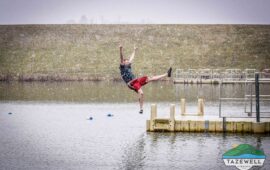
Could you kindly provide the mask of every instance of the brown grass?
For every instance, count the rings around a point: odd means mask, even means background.
[[[218,68],[222,69],[229,68],[255,68],[259,70],[270,67],[270,26],[260,25],[148,25],[17,25],[11,26],[0,26],[0,80],[37,80],[41,81],[88,80],[119,80],[119,54],[118,43],[122,42],[124,49],[124,53],[128,56],[132,51],[133,45],[136,43],[139,49],[133,64],[134,72],[138,75],[153,75],[165,72],[169,66],[176,68]]]

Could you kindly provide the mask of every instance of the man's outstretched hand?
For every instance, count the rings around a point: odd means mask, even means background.
[[[124,47],[120,44],[119,43],[119,48],[122,49]]]

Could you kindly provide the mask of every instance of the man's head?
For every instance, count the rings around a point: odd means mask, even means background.
[[[125,58],[123,60],[123,64],[129,64],[129,60]]]

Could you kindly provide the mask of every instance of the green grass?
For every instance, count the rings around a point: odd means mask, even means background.
[[[122,42],[126,56],[132,52],[134,43],[139,47],[133,66],[134,72],[138,75],[142,75],[146,74],[150,75],[159,74],[165,72],[170,65],[176,68],[218,68],[222,69],[229,68],[255,68],[259,70],[270,67],[270,26],[257,25],[17,25],[6,26],[2,25],[0,28],[0,77],[10,76],[15,79],[21,77],[30,77],[34,78],[43,75],[54,77],[60,76],[80,78],[90,79],[97,77],[103,79],[119,78],[119,54],[118,43]]]
[[[225,156],[237,156],[245,154],[260,155],[264,155],[264,152],[260,150],[256,150],[253,146],[246,144],[242,144],[240,145],[235,148],[231,149],[222,155]]]

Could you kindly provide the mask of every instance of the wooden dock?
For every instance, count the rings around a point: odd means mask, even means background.
[[[146,120],[146,130],[152,132],[162,131],[163,132],[219,132],[242,133],[270,133],[270,118],[261,118],[261,120],[258,124],[256,121],[256,118],[228,118],[224,119],[217,116],[208,116],[204,115],[204,108],[203,101],[198,101],[198,113],[192,114],[185,113],[185,109],[183,107],[185,103],[182,103],[185,101],[181,101],[181,114],[175,116],[175,105],[171,103],[170,110],[170,116],[167,118],[157,118],[157,106],[154,104],[151,105],[151,115],[150,120]]]
[[[184,84],[221,84],[219,83],[228,84],[245,83],[248,81],[254,81],[255,79],[255,74],[259,74],[260,82],[261,83],[270,83],[270,69],[265,69],[261,72],[257,72],[257,70],[255,69],[247,69],[243,70],[234,68],[236,69],[228,69],[224,70],[216,69],[186,69],[188,70],[180,69],[176,69],[175,72],[174,83],[177,84],[177,83]]]

